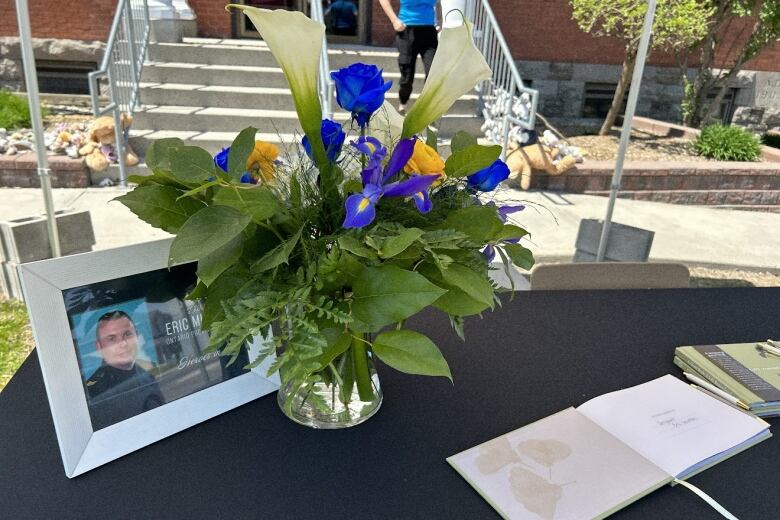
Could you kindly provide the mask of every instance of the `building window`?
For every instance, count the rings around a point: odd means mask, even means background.
[[[97,64],[93,62],[71,62],[39,60],[36,64],[39,91],[43,93],[72,94],[89,94],[89,89],[88,74],[97,69]]]
[[[607,115],[611,106],[617,85],[616,83],[586,83],[582,112],[582,118],[593,118],[604,119]],[[627,88],[619,114],[620,115],[624,114],[627,98],[628,90]]]

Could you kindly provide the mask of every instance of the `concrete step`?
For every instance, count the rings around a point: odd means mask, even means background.
[[[133,128],[141,130],[169,130],[198,132],[234,132],[248,126],[254,126],[264,133],[291,133],[300,132],[300,127],[295,110],[278,110],[216,107],[160,105],[148,105],[137,110],[134,115]],[[460,130],[479,136],[483,119],[471,114],[447,114],[439,122],[439,132],[442,137],[450,137]],[[333,119],[340,122],[349,120],[349,114],[345,112],[336,112]]]
[[[148,56],[151,61],[174,62],[181,62],[212,65],[232,65],[263,67],[278,67],[277,61],[263,41],[234,40],[229,42],[207,41],[198,43],[185,40],[183,43],[153,43],[149,45]],[[374,64],[389,71],[397,70],[397,52],[389,49],[372,50],[371,48],[339,48],[329,47],[328,52],[330,68],[334,70],[359,62]]]
[[[750,211],[763,212],[780,213],[780,205],[717,205],[712,208],[720,209]]]
[[[253,87],[198,84],[168,83],[155,83],[141,82],[140,87],[141,104],[151,105],[192,106],[237,108],[250,107],[261,107],[272,110],[295,110],[290,90],[286,88],[274,87]],[[476,113],[477,95],[469,94],[461,97],[450,110],[457,113]],[[386,92],[386,99],[397,106],[398,102],[398,92]],[[419,93],[413,93],[411,99],[415,100],[419,97]]]
[[[231,86],[288,88],[288,84],[279,66],[210,65],[199,63],[149,61],[144,66],[142,81],[150,83],[177,83]],[[400,74],[395,67],[383,71],[383,76],[386,81],[393,81],[394,85],[392,89],[397,91],[397,86],[400,79]],[[419,92],[422,88],[425,80],[424,73],[415,73],[414,91]]]

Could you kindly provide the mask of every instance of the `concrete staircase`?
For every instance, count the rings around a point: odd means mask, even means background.
[[[188,38],[182,43],[154,43],[150,45],[148,59],[143,72],[140,97],[142,107],[135,112],[130,143],[141,156],[154,138],[179,137],[188,144],[200,146],[213,153],[230,144],[237,133],[248,125],[258,127],[258,138],[288,146],[298,142],[301,133],[290,92],[283,74],[265,43],[258,40],[225,40]],[[334,70],[358,61],[375,64],[384,69],[384,78],[395,82],[386,97],[393,105],[398,103],[397,84],[398,79],[397,52],[393,49],[342,45],[329,47],[330,67]],[[464,95],[439,123],[440,138],[445,146],[456,131],[464,130],[478,136],[482,118],[476,116],[477,95]],[[415,78],[413,102],[424,83],[422,63],[418,63],[418,73]],[[334,101],[334,119],[343,123],[349,119],[349,114],[341,110]]]

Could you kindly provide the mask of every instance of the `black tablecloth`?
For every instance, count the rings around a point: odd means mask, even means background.
[[[409,326],[429,335],[440,347],[451,364],[455,385],[444,379],[409,376],[380,365],[385,400],[377,416],[355,428],[339,431],[316,431],[295,424],[279,413],[274,393],[71,480],[65,478],[36,355],[30,357],[0,396],[0,518],[176,519],[180,518],[387,519],[493,519],[498,515],[445,461],[446,457],[592,397],[678,371],[672,364],[673,348],[682,344],[753,341],[780,336],[780,288],[725,289],[633,291],[523,292],[494,312],[467,320],[465,344],[452,332],[445,316],[433,311],[409,321]],[[773,438],[690,479],[743,520],[780,518],[780,439]],[[721,518],[693,494],[679,486],[662,488],[614,515],[614,519],[700,519]]]

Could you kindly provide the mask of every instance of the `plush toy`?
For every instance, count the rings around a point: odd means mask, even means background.
[[[78,151],[81,156],[85,157],[85,163],[92,171],[101,171],[106,169],[110,163],[118,160],[115,147],[115,137],[114,120],[112,116],[102,116],[93,121],[90,127],[87,141]],[[131,147],[129,143],[125,143],[125,165],[133,166],[139,163],[139,159]],[[132,117],[126,114],[122,114],[122,124],[125,129],[129,127],[132,121]]]
[[[515,188],[519,187],[526,191],[530,188],[533,170],[543,171],[551,175],[559,175],[573,167],[577,161],[573,156],[561,156],[558,148],[546,146],[538,142],[527,146],[518,146],[514,142],[509,145],[506,162],[510,170],[510,177],[506,182],[511,187]]]

